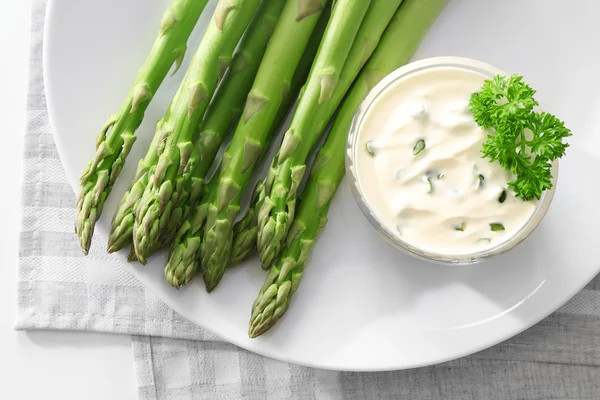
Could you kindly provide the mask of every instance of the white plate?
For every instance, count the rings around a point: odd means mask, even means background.
[[[600,115],[599,79],[600,59],[596,41],[600,34],[600,3],[594,0],[575,0],[565,7],[563,0],[451,0],[414,58],[449,55],[469,57],[485,61],[507,71],[520,72],[539,92],[538,98],[545,109],[562,117],[575,133],[568,156],[562,163],[556,198],[544,222],[526,242],[511,253],[480,265],[451,268],[427,264],[408,257],[384,243],[359,211],[346,184],[342,186],[330,211],[330,222],[315,249],[301,285],[286,316],[267,335],[251,341],[246,335],[250,308],[265,275],[255,259],[228,272],[214,294],[208,296],[199,278],[184,290],[176,291],[163,281],[164,254],[153,258],[147,267],[122,264],[183,316],[229,341],[251,351],[285,361],[317,367],[342,370],[392,370],[428,365],[464,356],[503,341],[533,325],[565,303],[600,271],[598,230]],[[45,44],[45,78],[48,107],[58,150],[71,184],[78,188],[78,177],[93,153],[96,133],[111,112],[116,111],[153,41],[160,18],[169,0],[50,0],[47,17]],[[155,122],[162,116],[181,78],[182,72],[167,80],[155,98],[138,133],[139,139],[99,221],[95,241],[104,241],[113,211],[152,135]],[[188,47],[194,51],[216,2],[211,0]]]

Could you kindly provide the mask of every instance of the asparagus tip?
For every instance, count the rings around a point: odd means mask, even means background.
[[[114,237],[111,235],[110,234],[109,239],[107,245],[107,251],[110,255],[111,254],[119,250],[116,245],[116,241]]]
[[[210,293],[215,290],[215,289],[220,281],[220,278],[219,278],[215,276],[210,276],[207,274],[203,274],[203,278],[205,283],[206,290],[209,294]]]
[[[79,236],[79,241],[82,252],[86,257],[89,253],[89,251],[91,243],[91,235],[89,238],[82,235],[78,232]]]
[[[270,324],[261,324],[257,325],[251,323],[250,327],[249,328],[248,335],[250,339],[254,339],[260,336],[266,332],[271,326]]]

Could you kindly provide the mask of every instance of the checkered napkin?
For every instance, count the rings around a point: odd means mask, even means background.
[[[402,399],[600,399],[600,277],[596,279],[568,304],[538,325],[502,344],[472,356],[438,366],[406,371],[379,373],[353,373],[322,371],[278,362],[255,355],[224,342],[195,326],[171,310],[141,285],[99,246],[93,247],[88,257],[82,256],[73,232],[74,194],[66,179],[51,134],[46,107],[42,74],[42,40],[46,0],[33,0],[31,65],[25,140],[21,239],[18,272],[18,330],[42,329],[108,332],[134,335],[132,341],[139,399]],[[94,243],[105,243],[100,238]]]

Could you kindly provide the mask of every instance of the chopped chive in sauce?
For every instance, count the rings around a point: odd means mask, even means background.
[[[433,184],[431,180],[431,178],[428,174],[423,177],[423,182],[427,183],[428,187],[429,187],[428,192],[429,193],[433,193],[434,189]]]
[[[373,147],[373,140],[370,140],[366,142],[366,149],[369,154],[371,154],[371,156],[375,156],[375,150]]]
[[[466,226],[466,225],[464,222],[459,225],[456,225],[454,228],[454,230],[459,231],[464,231]]]
[[[504,231],[505,229],[504,225],[500,223],[490,223],[491,230],[494,231]]]
[[[444,173],[440,173],[437,175],[437,179],[439,180],[443,178],[445,176]]]
[[[482,174],[479,174],[478,177],[479,184],[478,185],[479,188],[483,187],[485,178]]]
[[[506,190],[503,190],[501,194],[498,199],[499,203],[504,203],[507,197],[507,193]]]
[[[413,155],[415,155],[415,156],[422,152],[425,148],[426,146],[425,141],[422,139],[421,138],[416,144],[413,149]]]

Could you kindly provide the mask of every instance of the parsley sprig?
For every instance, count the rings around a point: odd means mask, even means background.
[[[551,170],[553,161],[564,156],[568,144],[562,140],[572,135],[571,131],[565,127],[563,122],[552,114],[534,111],[538,103],[534,98],[536,91],[524,82],[522,76],[514,75],[510,77],[499,75],[485,81],[480,91],[472,95],[469,105],[476,122],[483,128],[491,130],[482,148],[483,157],[498,163],[505,169],[514,174],[516,178],[508,184],[518,198],[526,201],[541,197],[543,191],[552,188],[552,177]]]

